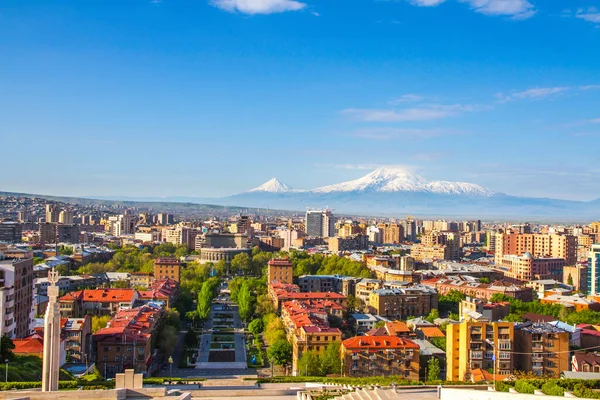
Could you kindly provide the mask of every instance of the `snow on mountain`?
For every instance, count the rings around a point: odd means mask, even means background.
[[[292,192],[293,190],[292,188],[276,179],[277,178],[273,178],[261,185],[255,188],[250,190],[249,192],[258,192],[279,193],[283,193]]]
[[[326,186],[311,190],[316,193],[349,192],[400,192],[404,191],[413,192],[426,192],[439,194],[481,196],[490,196],[494,193],[476,184],[461,182],[435,181],[429,181],[422,177],[401,168],[396,168],[384,167],[376,170],[361,178],[337,184]]]

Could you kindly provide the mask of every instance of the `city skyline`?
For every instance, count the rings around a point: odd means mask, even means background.
[[[600,13],[591,1],[579,0],[566,6],[560,1],[426,0],[334,3],[321,1],[264,0],[224,0],[181,2],[164,0],[124,5],[114,2],[91,3],[9,2],[0,15],[0,84],[4,95],[0,97],[0,136],[8,151],[2,152],[7,165],[16,167],[0,178],[1,191],[78,196],[176,196],[219,197],[247,191],[274,177],[300,190],[356,179],[377,168],[400,165],[430,180],[465,181],[510,195],[590,201],[600,197],[600,170],[591,165],[600,135],[600,57],[594,50],[600,38]],[[22,143],[38,145],[24,152]]]

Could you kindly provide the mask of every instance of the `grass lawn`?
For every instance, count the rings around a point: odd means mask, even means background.
[[[212,337],[211,341],[214,342],[234,342],[234,337],[233,335],[223,334],[213,334]]]

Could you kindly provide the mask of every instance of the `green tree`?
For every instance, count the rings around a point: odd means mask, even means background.
[[[459,313],[459,305],[461,301],[466,299],[466,295],[458,290],[450,290],[447,295],[439,296],[438,301],[438,309],[442,315],[446,315],[450,313]]]
[[[274,365],[285,366],[291,363],[292,359],[292,347],[289,342],[285,339],[279,339],[269,346],[267,351],[267,355],[271,363],[272,368]],[[272,369],[271,375],[273,375],[273,367]]]
[[[158,336],[157,348],[165,355],[168,356],[172,355],[176,347],[178,340],[178,331],[174,326],[170,325],[163,325]]]
[[[233,258],[231,262],[231,269],[236,272],[243,275],[247,275],[251,270],[251,263],[250,256],[246,253],[240,253]]]
[[[238,311],[240,316],[243,320],[247,321],[254,315],[255,309],[255,304],[256,300],[251,290],[249,281],[244,281],[237,296]]]
[[[219,280],[216,278],[210,278],[203,283],[199,294],[198,295],[197,309],[199,320],[206,320],[210,315],[210,309],[214,298],[216,294],[216,290],[219,284]]]
[[[339,342],[329,343],[324,352],[321,356],[321,367],[323,375],[330,374],[341,373],[341,361],[340,348],[341,346]]]
[[[269,314],[265,320],[265,327],[264,331],[263,336],[267,343],[270,344],[274,343],[280,339],[284,339],[286,336],[282,321],[274,314]]]
[[[446,337],[434,337],[430,339],[430,342],[435,346],[444,351],[446,351]]]
[[[440,318],[439,311],[436,309],[432,309],[429,314],[425,319],[427,321],[431,323],[433,323],[436,319]]]
[[[374,327],[376,328],[380,328],[385,326],[385,321],[379,321],[375,323]]]
[[[195,321],[199,319],[197,310],[194,310],[186,312],[185,317],[188,321],[192,321],[192,326],[196,327],[195,326]]]
[[[14,358],[14,354],[12,350],[16,347],[10,337],[3,335],[0,339],[0,360],[7,360],[12,361]]]
[[[300,376],[320,376],[324,375],[321,368],[321,358],[319,354],[315,351],[305,351],[302,355],[298,361],[298,372]]]
[[[181,330],[181,325],[180,314],[176,309],[172,309],[170,310],[166,310],[163,315],[164,324],[172,326],[177,330]]]
[[[571,273],[570,272],[568,276],[567,283],[568,285],[573,286],[573,278]]]
[[[259,318],[260,319],[256,319],[252,320],[248,326],[248,330],[256,336],[263,332],[264,328],[264,324],[263,320]]]
[[[276,312],[275,307],[270,297],[266,294],[261,294],[257,297],[256,304],[256,313],[260,316]]]
[[[439,360],[437,357],[433,357],[428,361],[427,372],[427,381],[432,382],[441,380],[440,379],[440,374],[441,372]]]
[[[111,318],[110,316],[92,316],[92,332],[94,333],[98,332],[102,328],[106,327]]]
[[[228,266],[226,261],[222,259],[216,263],[214,267],[216,270],[217,275],[222,277],[227,275],[228,273]]]
[[[481,283],[488,284],[490,283],[490,279],[485,277],[483,277],[479,279],[480,284]]]
[[[113,288],[129,288],[129,282],[125,280],[116,280],[112,285]]]
[[[34,257],[34,265],[36,265],[40,264],[44,262],[44,259],[39,257]]]

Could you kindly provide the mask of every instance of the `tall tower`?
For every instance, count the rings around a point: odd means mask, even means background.
[[[42,387],[42,391],[58,391],[59,375],[60,343],[60,311],[58,301],[59,289],[56,285],[60,275],[52,269],[48,276],[49,285],[47,292],[49,299],[44,321],[44,339],[43,362]]]

